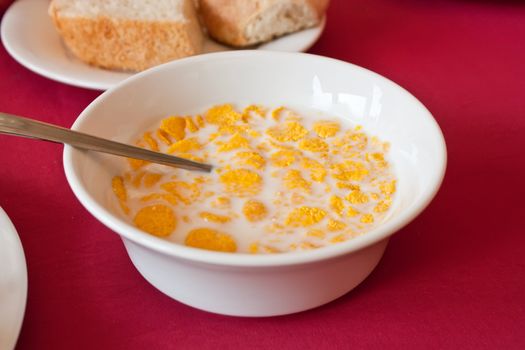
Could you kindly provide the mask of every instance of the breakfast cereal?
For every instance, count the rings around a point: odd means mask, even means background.
[[[360,126],[352,126],[347,120],[332,118],[313,118],[285,107],[270,108],[254,105],[239,110],[229,103],[212,107],[201,115],[167,116],[153,128],[142,133],[136,144],[142,147],[196,161],[209,163],[215,166],[209,175],[131,159],[127,170],[112,179],[112,188],[117,206],[138,228],[153,235],[192,247],[217,251],[262,254],[313,249],[345,241],[369,231],[383,221],[392,205],[396,187],[396,180],[386,155],[390,145],[366,134]]]

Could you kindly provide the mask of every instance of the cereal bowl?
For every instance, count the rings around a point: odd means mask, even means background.
[[[429,111],[415,98],[400,86],[370,71],[342,61],[307,54],[251,51],[238,51],[197,56],[162,65],[138,74],[102,94],[84,110],[73,125],[73,129],[126,143],[133,142],[138,133],[171,113],[191,114],[213,105],[227,102],[237,104],[256,103],[271,106],[283,105],[318,111],[359,124],[369,133],[390,143],[389,159],[393,166],[397,181],[397,191],[391,208],[383,222],[370,231],[347,241],[313,250],[264,255],[210,251],[177,244],[141,231],[116,209],[112,200],[111,180],[122,168],[124,160],[112,156],[79,150],[66,146],[64,152],[64,166],[67,179],[75,195],[88,211],[109,228],[120,235],[130,258],[137,269],[148,282],[171,298],[199,309],[221,314],[240,316],[268,316],[288,314],[313,308],[340,297],[355,287],[369,275],[382,257],[390,236],[414,219],[430,202],[440,187],[446,169],[446,147],[442,133]]]

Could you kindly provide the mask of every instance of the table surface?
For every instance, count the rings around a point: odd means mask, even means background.
[[[449,163],[442,189],[425,212],[394,236],[378,268],[358,288],[330,304],[298,314],[269,318],[234,318],[202,312],[173,301],[149,285],[134,269],[118,236],[94,219],[78,202],[67,185],[62,166],[62,146],[0,135],[0,203],[18,229],[26,254],[29,284],[26,314],[17,349],[262,348],[318,348],[323,345],[339,348],[404,348],[525,349],[525,230],[522,224],[525,210],[525,3],[521,1],[457,0],[428,1],[406,0],[332,0],[325,33],[309,52],[345,60],[380,73],[408,89],[428,107],[442,128],[448,145]],[[34,74],[14,61],[1,45],[0,50],[0,111],[27,116],[68,127],[100,92],[64,85]]]

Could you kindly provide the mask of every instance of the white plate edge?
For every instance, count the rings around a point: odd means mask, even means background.
[[[8,343],[0,344],[0,346],[7,346],[7,349],[11,348],[14,349],[18,340],[22,326],[25,314],[27,303],[28,278],[27,273],[27,263],[25,257],[25,255],[21,241],[17,231],[14,225],[9,217],[2,207],[0,205],[0,229],[5,224],[7,234],[11,234],[14,241],[14,245],[18,251],[17,258],[22,266],[22,273],[20,287],[22,289],[23,297],[22,296],[23,303],[20,314],[15,316],[19,319],[17,319],[16,331],[12,336],[10,340],[8,339]]]

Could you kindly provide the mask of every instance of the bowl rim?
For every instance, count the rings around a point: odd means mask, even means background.
[[[408,210],[404,211],[384,224],[378,226],[365,234],[340,243],[306,251],[288,252],[280,254],[266,254],[230,253],[212,251],[189,247],[148,234],[120,219],[97,203],[81,184],[73,165],[73,158],[81,152],[66,144],[63,153],[63,165],[67,181],[77,199],[94,217],[123,238],[159,253],[173,257],[191,261],[216,265],[244,267],[263,267],[297,265],[335,258],[358,251],[386,239],[416,218],[431,202],[439,190],[445,175],[447,163],[447,150],[444,136],[437,122],[427,108],[407,90],[391,80],[365,68],[341,60],[312,54],[248,50],[204,54],[180,59],[157,66],[136,74],[104,92],[95,99],[82,111],[70,129],[79,130],[94,108],[103,102],[116,91],[155,72],[167,69],[177,69],[172,67],[182,67],[218,59],[237,58],[247,59],[254,57],[271,56],[275,59],[284,58],[316,60],[336,65],[345,69],[353,69],[364,72],[389,84],[422,109],[421,118],[425,118],[434,128],[434,135],[438,144],[438,172],[430,186],[431,190],[423,196]]]

